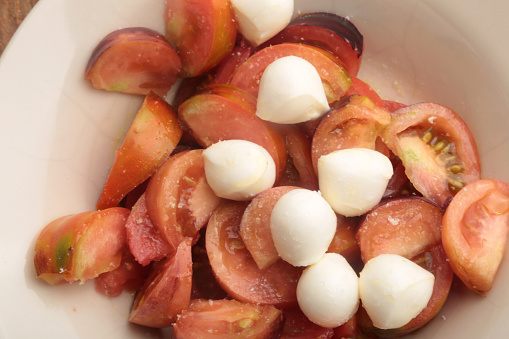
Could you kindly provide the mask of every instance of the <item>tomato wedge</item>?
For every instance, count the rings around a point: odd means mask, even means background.
[[[317,165],[319,157],[340,149],[351,148],[364,148],[375,149],[385,154],[377,142],[380,133],[390,122],[390,114],[385,108],[379,107],[368,97],[354,95],[345,98],[338,102],[328,114],[322,119],[315,132],[312,141],[311,154],[315,173],[317,173]]]
[[[130,251],[138,263],[146,267],[150,262],[159,260],[169,255],[173,250],[172,246],[170,245],[151,221],[147,210],[145,194],[143,194],[134,205],[128,218],[126,223],[127,241]]]
[[[245,202],[224,201],[213,214],[208,224],[206,232],[206,248],[214,274],[222,287],[229,295],[240,301],[264,305],[273,305],[277,307],[289,306],[297,304],[296,293],[296,288],[302,269],[294,267],[283,260],[279,260],[264,270],[260,270],[250,255],[239,234],[239,226],[244,212],[247,206]]]
[[[214,67],[227,55],[231,52],[234,46],[236,37],[236,24],[229,0],[203,0],[190,2],[186,0],[166,1],[164,16],[166,27],[166,37],[176,45],[177,51],[182,63],[182,76],[193,77],[204,73]]]
[[[239,228],[239,233],[244,244],[253,258],[257,265],[261,270],[265,269],[279,260],[279,256],[272,239],[272,235],[270,225],[270,220],[272,211],[279,198],[290,191],[299,187],[291,186],[281,186],[271,188],[257,195],[248,205],[242,217]]]
[[[218,206],[220,199],[213,192],[206,180],[204,169],[203,150],[198,149],[177,153],[164,162],[150,180],[146,192],[146,204],[149,217],[169,244],[175,249],[185,237],[194,237],[202,227],[206,225],[213,210]]]
[[[484,179],[470,184],[458,192],[449,205],[444,216],[442,234],[443,244],[453,270],[469,289],[481,295],[485,295],[491,288],[503,257],[506,251],[509,231],[509,183],[502,182],[494,179]]]
[[[374,327],[366,312],[361,308],[358,313],[359,326],[364,333],[378,337],[385,338],[398,337],[409,333],[423,326],[435,316],[444,304],[448,296],[454,275],[444,251],[441,240],[441,228],[443,213],[441,208],[422,198],[416,197],[404,197],[385,200],[365,215],[357,234],[361,251],[362,260],[366,262],[370,259],[384,253],[401,255],[413,261],[429,271],[435,276],[435,281],[432,294],[427,306],[417,316],[404,326],[396,329],[382,330]]]
[[[192,267],[191,244],[191,238],[188,238],[180,243],[173,256],[157,263],[145,282],[136,295],[129,317],[130,322],[146,326],[160,328],[169,326],[176,320],[177,316],[189,305],[191,293]]]
[[[191,301],[190,305],[178,318],[173,328],[175,339],[204,339],[215,338],[219,339],[230,338],[243,338],[258,339],[275,338],[279,337],[280,329],[282,322],[282,315],[281,311],[270,305],[259,305],[244,303],[234,300],[211,300],[197,299]]]
[[[391,123],[384,131],[383,138],[389,148],[401,159],[408,177],[416,189],[425,197],[441,206],[445,207],[449,199],[457,193],[459,189],[472,182],[479,180],[481,176],[481,168],[476,145],[473,136],[464,121],[452,110],[444,106],[433,103],[419,103],[393,111]]]
[[[291,43],[284,43],[265,48],[252,55],[234,74],[230,84],[241,88],[247,91],[257,98],[258,95],[259,85],[261,77],[266,67],[274,61],[282,57],[293,55],[304,59],[311,63],[317,70],[321,78],[327,98],[330,104],[340,99],[351,85],[351,81],[350,77],[342,64],[339,64],[335,56],[324,50],[310,45]]]
[[[85,71],[85,79],[91,81],[93,87],[103,90],[145,95],[152,91],[163,98],[176,81],[181,69],[181,61],[171,44],[161,35],[155,31],[144,27],[129,27],[114,31],[102,39],[92,52]]]
[[[34,263],[37,276],[50,284],[59,284],[67,282],[79,281],[83,282],[96,277],[103,273],[117,268],[120,264],[126,244],[126,237],[125,224],[130,211],[124,208],[116,207],[99,211],[88,211],[73,215],[61,217],[49,223],[40,233],[35,245]]]
[[[145,98],[130,127],[122,144],[115,154],[115,160],[96,206],[99,209],[114,207],[119,204],[126,194],[149,178],[171,153],[178,143],[182,135],[182,131],[178,122],[176,113],[168,103],[153,93],[149,93]]]

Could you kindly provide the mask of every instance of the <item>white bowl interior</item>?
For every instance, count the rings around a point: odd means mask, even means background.
[[[117,299],[109,299],[93,291],[93,283],[77,284],[55,287],[36,280],[33,265],[33,247],[36,235],[46,223],[59,216],[93,209],[113,159],[113,155],[141,102],[141,98],[93,90],[83,79],[84,67],[95,44],[106,34],[118,28],[130,26],[145,26],[163,32],[162,10],[164,1],[43,0],[39,3],[22,26],[0,60],[1,138],[3,191],[0,256],[3,260],[2,274],[4,287],[0,307],[0,338],[43,337],[117,338],[168,337],[168,331],[151,330],[128,324],[127,317],[132,296],[125,294]],[[296,12],[329,11],[349,17],[365,37],[365,52],[359,77],[372,85],[384,98],[408,103],[434,101],[454,109],[469,125],[478,143],[484,176],[509,181],[509,113],[509,69],[500,55],[508,55],[508,44],[495,46],[500,29],[509,30],[500,13],[509,12],[509,2],[491,0],[493,7],[475,4],[466,9],[460,0],[452,0],[444,4],[437,0],[418,1],[414,0],[296,0]],[[502,338],[509,315],[509,295],[503,287],[509,282],[509,260],[504,260],[493,289],[485,299],[475,296],[457,283],[445,307],[431,323],[412,337],[419,338]],[[492,18],[488,25],[477,25],[477,21],[468,20],[474,14],[483,19]]]

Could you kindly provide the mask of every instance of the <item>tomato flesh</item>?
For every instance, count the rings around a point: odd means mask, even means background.
[[[291,265],[280,259],[266,269],[260,270],[250,255],[239,234],[239,229],[242,217],[247,206],[245,202],[238,202],[226,201],[214,212],[208,224],[206,234],[206,247],[212,268],[219,283],[228,294],[238,300],[245,302],[282,307],[296,304],[296,286],[302,270]]]
[[[177,316],[189,305],[191,293],[192,270],[191,239],[188,238],[181,242],[174,254],[163,261],[158,262],[137,294],[132,307],[129,317],[130,322],[146,326],[160,328],[169,326],[176,320]]]
[[[465,284],[468,288],[477,293],[483,295],[490,290],[507,247],[507,239],[509,232],[509,184],[493,179],[484,179],[468,185],[460,191],[452,200],[445,214],[442,232],[443,244],[451,265],[455,273]]]
[[[455,112],[448,108],[434,103],[420,103],[401,108],[393,112],[390,125],[384,130],[383,138],[387,145],[403,162],[407,176],[417,190],[430,200],[442,206],[463,187],[467,184],[480,179],[481,175],[481,169],[476,144],[470,131],[464,122]]]
[[[250,338],[257,339],[274,338],[279,337],[280,329],[282,322],[282,316],[281,311],[270,305],[259,305],[244,303],[234,300],[211,300],[197,299],[192,301],[187,309],[183,311],[181,316],[179,316],[173,328],[174,332],[174,338],[178,339],[223,338]]]
[[[115,153],[115,160],[111,169],[96,206],[99,210],[117,206],[127,194],[150,177],[174,150],[182,135],[182,131],[178,122],[176,113],[168,103],[153,93],[149,93],[145,98],[130,127],[122,144]]]
[[[114,207],[107,210],[83,212],[75,215],[62,217],[50,222],[40,233],[35,246],[34,264],[37,276],[50,284],[59,284],[67,282],[83,281],[94,278],[105,272],[111,271],[119,266],[121,261],[126,239],[125,224],[130,210],[118,207]]]

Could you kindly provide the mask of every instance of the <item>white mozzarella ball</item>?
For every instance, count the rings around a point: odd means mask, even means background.
[[[322,194],[332,207],[337,213],[349,217],[362,215],[379,203],[386,189],[388,183],[393,174],[393,168],[389,159],[384,155],[374,150],[361,148],[354,148],[350,149],[342,149],[320,157],[318,161],[318,171],[319,187]]]
[[[276,175],[276,170],[274,160],[264,148],[252,142],[243,140],[227,140],[213,144],[203,151],[205,175],[208,183],[216,195],[223,198],[242,201],[250,199],[259,193],[273,186]]]
[[[294,8],[294,0],[231,0],[235,15],[236,20],[238,23],[238,29],[245,39],[255,46],[259,45],[270,39],[288,25],[292,17]]]
[[[286,56],[278,59],[270,64],[265,70],[261,77],[257,103],[257,108],[256,113],[261,119],[276,123],[292,124],[317,119],[330,110],[320,76],[314,66],[306,60],[295,56]]]
[[[381,254],[367,262],[360,274],[359,283],[360,298],[363,306],[376,327],[382,329],[389,329],[398,328],[405,325],[422,311],[427,305],[433,291],[434,275],[413,262],[399,255],[387,254]]]
[[[337,327],[345,323],[354,315],[358,308],[359,304],[358,278],[355,272],[346,260],[341,255],[334,253],[327,253],[321,260],[305,269],[299,280],[297,287],[297,296],[299,307],[309,320],[318,325],[329,328]]]
[[[326,252],[334,236],[337,226],[337,219],[336,215],[329,205],[321,196],[319,192],[303,189],[295,189],[283,195],[278,201],[271,212],[270,226],[273,240],[276,249],[279,255],[282,259],[295,266],[306,266],[317,262]]]

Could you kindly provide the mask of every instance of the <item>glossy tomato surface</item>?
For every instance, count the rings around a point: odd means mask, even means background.
[[[258,304],[269,304],[279,307],[297,304],[296,293],[296,286],[302,270],[280,260],[263,270],[260,270],[247,249],[239,233],[239,229],[242,217],[247,206],[244,202],[225,201],[213,214],[207,226],[206,239],[206,247],[210,262],[217,279],[225,291],[231,296],[240,301]]]
[[[465,283],[468,288],[477,293],[483,295],[490,290],[504,255],[506,251],[509,231],[509,184],[493,179],[484,179],[465,186],[452,200],[445,214],[442,235],[443,244],[451,265],[457,276]]]

